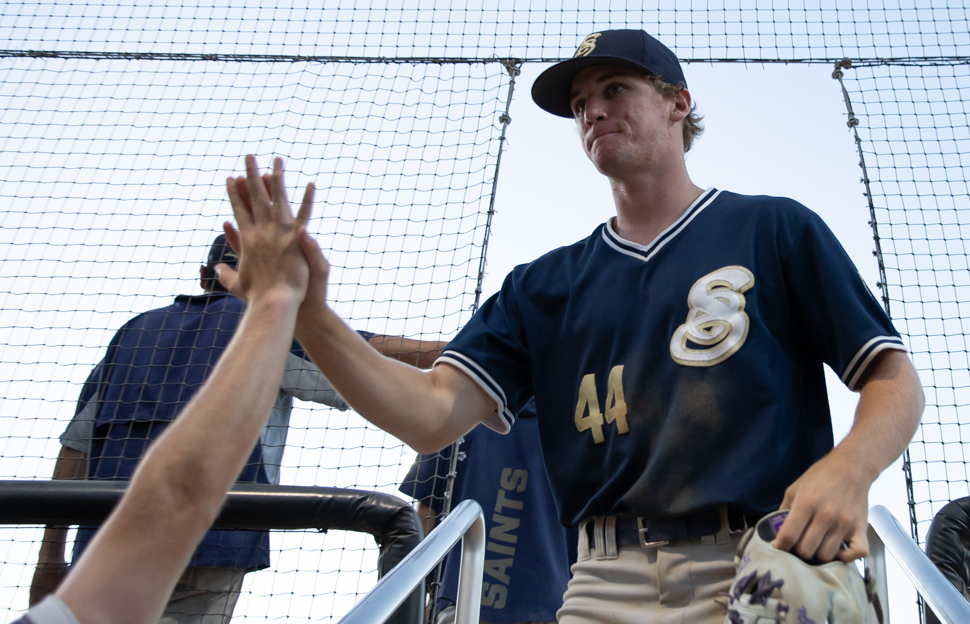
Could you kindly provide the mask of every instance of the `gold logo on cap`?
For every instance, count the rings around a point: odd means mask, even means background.
[[[603,35],[600,33],[594,33],[587,36],[583,41],[574,56],[576,58],[587,56],[595,49],[597,39]]]

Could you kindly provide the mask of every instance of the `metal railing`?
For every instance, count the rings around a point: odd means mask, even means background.
[[[456,609],[456,624],[478,624],[480,611],[485,549],[485,528],[482,510],[479,504],[471,499],[461,503],[416,547],[395,567],[386,574],[363,599],[359,602],[340,620],[340,624],[375,624],[384,622],[460,539],[462,543],[462,553]]]
[[[877,590],[885,616],[883,624],[889,624],[888,611],[885,560],[885,550],[889,551],[925,601],[943,623],[950,624],[965,624],[970,622],[970,605],[937,568],[888,509],[879,504],[869,509],[869,531],[870,555],[867,559],[867,567],[874,573],[878,584]]]

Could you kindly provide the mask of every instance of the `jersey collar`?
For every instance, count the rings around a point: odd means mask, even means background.
[[[720,192],[712,187],[703,192],[687,209],[678,219],[647,245],[642,245],[623,239],[615,232],[614,225],[615,217],[609,219],[602,230],[602,237],[606,243],[620,253],[648,262],[663,246],[678,234],[703,210],[713,202]]]

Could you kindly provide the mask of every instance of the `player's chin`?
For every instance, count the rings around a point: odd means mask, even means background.
[[[595,157],[591,156],[590,158],[597,170],[605,176],[612,178],[618,178],[629,168],[627,159],[622,155],[610,150],[601,150]]]

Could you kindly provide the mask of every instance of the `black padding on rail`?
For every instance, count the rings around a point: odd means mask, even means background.
[[[381,578],[405,557],[424,538],[418,515],[409,504],[394,496],[372,492],[333,488],[238,484],[231,489],[213,527],[227,529],[296,529],[341,530],[370,533],[379,545],[378,573]],[[129,483],[124,481],[0,480],[0,524],[100,525],[120,499]],[[387,622],[395,624],[417,624],[422,621],[424,608],[424,587],[423,581]]]
[[[927,555],[965,599],[970,599],[970,496],[951,501],[941,509],[932,522],[927,534],[925,547]],[[938,624],[941,622],[928,606],[926,607],[927,624]]]

